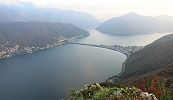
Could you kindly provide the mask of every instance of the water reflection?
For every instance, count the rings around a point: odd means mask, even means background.
[[[158,40],[157,39],[168,34],[172,34],[170,33],[161,33],[149,34],[145,35],[129,36],[115,36],[101,33],[101,32],[94,30],[93,29],[90,33],[90,36],[84,39],[80,40],[80,42],[84,43],[99,44],[113,45],[116,44],[126,46],[135,46],[133,45],[140,46],[144,46],[154,41],[154,40]]]
[[[118,74],[121,70],[121,66],[126,57],[122,54],[114,51],[101,48],[97,48],[85,46],[71,45],[66,45],[57,47],[40,52],[29,55],[19,56],[3,60],[0,60],[0,100],[55,100],[67,97],[70,88],[79,88],[86,84],[104,81],[109,77],[113,75]],[[100,33],[95,30],[91,31],[91,35],[85,38],[78,40],[78,42],[88,43],[95,44],[103,44],[114,45],[115,43],[121,45],[145,45],[164,35],[162,34],[147,35],[135,36],[121,37],[108,35]]]

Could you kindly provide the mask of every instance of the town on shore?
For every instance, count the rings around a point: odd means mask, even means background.
[[[56,42],[48,44],[46,44],[43,46],[35,46],[21,47],[21,46],[17,44],[15,45],[9,42],[3,43],[5,44],[0,45],[0,59],[7,58],[18,55],[29,54],[31,54],[38,51],[44,50],[50,48],[52,48],[56,46],[67,44],[74,44],[81,45],[90,46],[104,48],[113,50],[124,54],[128,57],[130,54],[135,52],[143,48],[142,46],[131,46],[123,47],[125,46],[115,45],[111,46],[100,44],[101,45],[89,44],[79,43],[71,42],[75,39],[79,37],[74,37],[69,39],[62,37],[58,37],[60,38],[56,38]]]

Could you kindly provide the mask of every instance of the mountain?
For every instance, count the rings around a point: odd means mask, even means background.
[[[13,5],[5,5],[1,4],[0,7],[0,22],[4,22],[21,21],[29,21],[46,22],[59,22],[72,24],[84,29],[89,29],[94,28],[97,24],[98,26],[98,22],[95,17],[86,13],[72,11],[70,10],[65,10],[54,8],[42,8],[38,6],[36,6],[31,3],[19,2],[19,4]]]
[[[110,87],[114,86],[119,87],[134,87],[134,86],[142,90],[143,91],[147,91],[147,92],[155,94],[158,99],[159,100],[173,100],[173,52],[173,34],[171,34],[163,37],[146,46],[142,49],[136,52],[131,54],[126,60],[124,63],[124,70],[122,70],[121,74],[113,77],[109,79],[101,84],[102,85],[105,87]]]
[[[3,43],[9,42],[15,44],[17,44],[23,47],[30,46],[34,46],[45,45],[48,43],[56,41],[56,38],[58,38],[62,37],[67,39],[70,38],[78,36],[86,36],[90,34],[86,31],[75,26],[71,24],[68,24],[56,22],[7,22],[5,23],[0,23],[0,44],[5,44]]]
[[[173,34],[171,34],[166,36],[165,36],[144,47],[144,49],[140,50],[129,56],[127,60],[126,60],[124,73],[121,76],[121,78],[127,78],[133,76],[135,76],[151,72],[161,69],[167,66],[173,65]]]
[[[172,29],[173,23],[173,17],[169,16],[160,16],[154,17],[148,16],[144,16],[134,13],[129,13],[127,14],[119,17],[115,17],[110,19],[97,27],[96,29],[101,32],[108,34],[119,35],[121,36],[126,35],[136,35],[143,34],[158,33],[169,32],[173,32],[173,27]]]
[[[119,77],[119,80],[117,80],[116,79],[115,84],[122,84],[130,86],[135,86],[139,88],[144,91],[148,91],[150,93],[154,93],[159,100],[165,100],[163,99],[167,98],[167,100],[172,100],[173,98],[173,94],[172,96],[173,90],[173,45],[173,34],[171,34],[163,37],[144,47],[144,49],[142,49],[130,55],[127,59],[125,64],[125,68],[123,72]]]

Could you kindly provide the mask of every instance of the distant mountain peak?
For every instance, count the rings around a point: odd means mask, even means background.
[[[173,17],[165,16],[155,17],[149,16],[145,16],[132,12],[129,13],[122,16],[116,17],[114,17],[106,21],[97,27],[96,29],[101,32],[108,34],[121,35],[137,35],[142,34],[159,33],[168,33],[173,32],[172,25],[173,27]]]
[[[93,16],[87,13],[74,11],[70,10],[64,10],[56,8],[51,8],[47,7],[43,8],[39,6],[35,6],[35,5],[29,2],[19,2],[19,4],[13,5],[7,5],[0,4],[0,23],[5,22],[11,22],[21,20],[31,22],[29,21],[46,22],[59,22],[72,24],[79,27],[83,29],[91,29],[98,25],[99,23],[97,19]]]
[[[128,13],[122,16],[128,16],[126,17],[133,16],[142,16],[140,15],[139,14],[134,12],[129,12],[131,13]]]

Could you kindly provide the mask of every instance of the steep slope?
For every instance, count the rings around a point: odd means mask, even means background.
[[[127,59],[125,63],[125,68],[122,73],[121,75],[115,76],[102,83],[101,85],[108,87],[117,86],[125,87],[134,86],[142,90],[142,91],[146,91],[150,93],[153,93],[158,99],[159,100],[173,100],[173,53],[173,34],[171,34],[163,37],[146,46],[142,49],[130,55]]]
[[[78,36],[87,36],[88,34],[88,32],[75,26],[71,24],[68,24],[56,22],[9,22],[5,23],[0,23],[0,44],[4,44],[4,43],[8,42],[21,45],[22,46],[30,46],[45,45],[48,43],[56,41],[56,38],[62,37],[66,38],[70,38]]]
[[[72,11],[70,10],[63,10],[55,8],[43,8],[36,6],[35,6],[31,3],[27,3],[19,2],[19,4],[13,5],[0,5],[0,22],[23,21],[31,21],[48,22],[60,22],[72,24],[84,29],[89,29],[94,28],[97,24],[98,26],[98,21],[93,16],[86,13]]]
[[[157,16],[159,17],[144,16],[134,13],[129,13],[127,14],[119,17],[115,17],[105,22],[96,28],[98,30],[102,32],[107,34],[120,35],[136,35],[143,34],[156,33],[169,32],[173,32],[173,27],[172,29],[173,21],[173,17],[167,16]]]
[[[148,73],[161,69],[170,65],[173,64],[173,34],[172,34],[165,36],[161,38],[146,46],[145,47],[144,49],[140,50],[133,54],[129,56],[125,65],[125,69],[124,73],[119,77],[124,78],[128,78],[134,76],[140,75]]]

